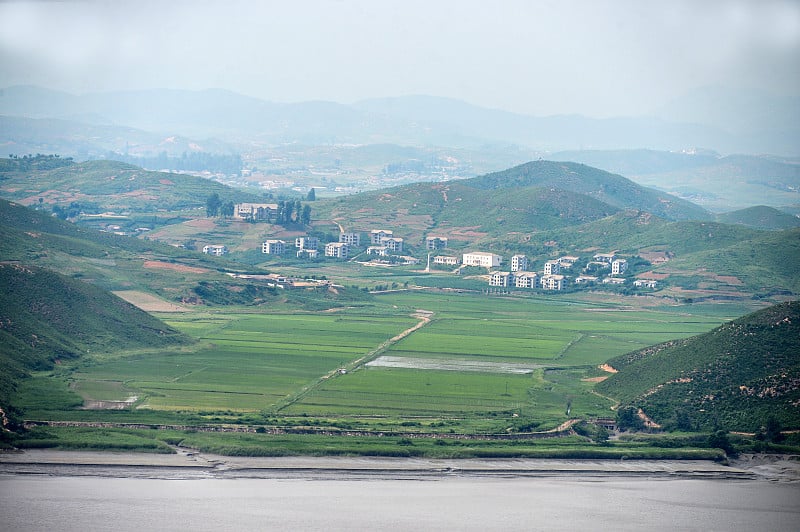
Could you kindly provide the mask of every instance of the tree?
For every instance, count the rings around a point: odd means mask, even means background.
[[[316,196],[315,189],[312,187],[309,191],[306,198],[306,201],[314,201],[316,200]]]
[[[311,220],[311,207],[308,205],[304,205],[302,211],[301,219],[301,223],[304,225],[309,225]]]
[[[221,215],[227,218],[229,218],[233,216],[235,209],[234,202],[230,201],[221,206]]]
[[[616,421],[620,430],[641,430],[644,426],[643,420],[639,417],[637,408],[633,406],[624,406],[626,407],[621,407],[617,410]]]
[[[222,203],[217,193],[212,193],[207,199],[206,207],[207,217],[216,216]]]

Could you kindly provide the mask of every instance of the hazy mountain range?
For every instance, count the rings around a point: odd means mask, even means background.
[[[764,93],[733,91],[717,87],[691,93],[647,117],[625,117],[598,119],[575,115],[537,117],[484,108],[453,99],[427,96],[410,96],[364,100],[351,105],[320,101],[293,103],[274,103],[218,89],[198,91],[170,90],[148,90],[75,95],[33,86],[16,86],[0,90],[0,115],[17,117],[58,119],[91,126],[122,126],[164,135],[180,135],[196,139],[214,137],[226,142],[260,141],[275,142],[367,144],[388,142],[400,144],[474,147],[489,144],[512,144],[543,151],[645,148],[659,150],[680,150],[692,147],[702,147],[725,153],[768,153],[778,155],[797,155],[800,144],[800,108],[795,99],[775,97]],[[6,145],[14,140],[4,123],[0,142]]]

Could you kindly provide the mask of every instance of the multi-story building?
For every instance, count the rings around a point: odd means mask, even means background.
[[[450,266],[454,266],[458,265],[459,261],[458,257],[441,255],[433,258],[433,263],[438,264]]]
[[[372,245],[381,245],[381,240],[385,238],[389,238],[393,237],[393,231],[389,230],[371,230],[370,233],[370,241]]]
[[[560,263],[556,260],[550,260],[545,262],[544,267],[544,275],[556,275],[560,273],[561,267]]]
[[[220,256],[228,253],[228,248],[224,245],[207,245],[202,248],[203,253],[218,256]]]
[[[326,244],[325,249],[325,256],[334,258],[343,259],[348,258],[350,246],[346,243],[341,242],[337,243],[330,243]]]
[[[278,205],[276,204],[239,203],[234,205],[234,209],[233,218],[240,220],[248,220],[261,221],[268,220],[274,216],[277,213]]]
[[[448,244],[448,239],[445,237],[430,236],[426,238],[426,249],[431,250],[446,249]]]
[[[269,239],[262,243],[262,253],[267,254],[278,255],[282,255],[285,251],[285,242],[282,240]]]
[[[596,262],[611,264],[616,257],[615,253],[598,253],[593,256],[593,260]]]
[[[295,247],[300,250],[317,250],[318,248],[319,242],[317,237],[304,236],[302,237],[297,237],[295,240]]]
[[[297,258],[303,258],[316,259],[319,253],[317,249],[308,249],[302,248],[297,250],[296,254]]]
[[[563,290],[564,286],[564,275],[545,275],[541,277],[540,282],[541,288],[547,290]]]
[[[498,255],[486,252],[471,252],[462,255],[462,264],[466,266],[476,266],[488,268],[492,268],[499,267],[502,262],[502,257]]]
[[[388,248],[384,246],[369,246],[366,251],[366,255],[371,255],[386,256],[390,254]]]
[[[342,243],[348,244],[349,246],[360,247],[360,238],[361,234],[354,232],[346,232],[344,233],[340,233],[339,238],[339,242]]]
[[[611,262],[611,275],[623,275],[627,269],[628,265],[627,261],[624,259],[616,259]]]
[[[380,240],[379,245],[386,248],[393,253],[402,253],[403,249],[403,239],[398,237],[385,237]]]
[[[514,285],[518,288],[527,288],[532,289],[537,287],[538,275],[534,272],[520,272],[515,275]]]
[[[511,261],[511,272],[526,271],[528,268],[528,260],[526,256],[518,254],[512,256]]]
[[[490,286],[505,287],[514,286],[514,274],[510,272],[506,272],[498,271],[491,274],[489,282]]]

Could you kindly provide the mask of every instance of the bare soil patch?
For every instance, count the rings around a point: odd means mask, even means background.
[[[190,309],[162,299],[150,294],[140,291],[131,290],[127,291],[115,291],[114,294],[137,307],[148,312],[188,312]]]
[[[159,269],[163,269],[186,273],[208,273],[211,271],[205,268],[195,267],[179,264],[157,261],[148,260],[143,263],[144,268]]]

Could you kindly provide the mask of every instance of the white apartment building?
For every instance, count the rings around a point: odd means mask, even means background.
[[[371,230],[370,233],[370,241],[372,245],[381,245],[381,240],[385,238],[393,238],[393,231],[389,230]]]
[[[514,286],[514,274],[510,272],[506,272],[498,271],[491,274],[489,282],[490,286],[505,287]]]
[[[319,242],[317,237],[304,236],[302,237],[297,237],[295,240],[295,247],[300,250],[317,250],[318,248]]]
[[[560,263],[556,260],[550,260],[544,263],[544,275],[557,275],[561,272],[561,267]]]
[[[620,275],[624,274],[627,269],[628,265],[626,259],[617,259],[611,262],[611,275]]]
[[[462,264],[466,266],[476,266],[488,268],[492,268],[499,267],[502,262],[502,257],[498,255],[486,252],[471,252],[462,255]]]
[[[349,232],[345,233],[340,233],[339,238],[339,242],[347,244],[350,246],[360,247],[360,238],[361,234],[353,232]]]
[[[441,255],[433,258],[433,263],[438,264],[450,266],[454,266],[458,265],[459,261],[458,257]]]
[[[202,248],[203,253],[218,256],[220,256],[228,253],[228,248],[224,245],[207,245]]]
[[[528,260],[526,256],[518,254],[519,255],[513,255],[511,259],[511,272],[526,271],[528,268]]]
[[[549,290],[562,290],[564,287],[564,275],[545,275],[541,277],[540,284],[542,289]]]
[[[277,213],[278,205],[276,204],[239,203],[234,205],[234,211],[233,218],[240,220],[266,220]]]
[[[448,243],[448,239],[445,237],[439,237],[431,236],[426,238],[426,250],[434,250],[443,249],[447,248]]]
[[[534,272],[521,272],[515,275],[514,285],[518,288],[525,288],[532,289],[537,287],[538,275]]]
[[[340,243],[330,243],[326,244],[325,249],[325,256],[335,258],[344,259],[348,258],[349,254],[349,248],[350,246],[346,243],[338,242]]]
[[[278,255],[282,255],[285,251],[285,242],[282,240],[278,240],[270,239],[262,243],[262,253],[267,254]]]
[[[379,245],[386,248],[393,253],[402,253],[403,249],[403,239],[398,237],[385,237],[380,239]]]

